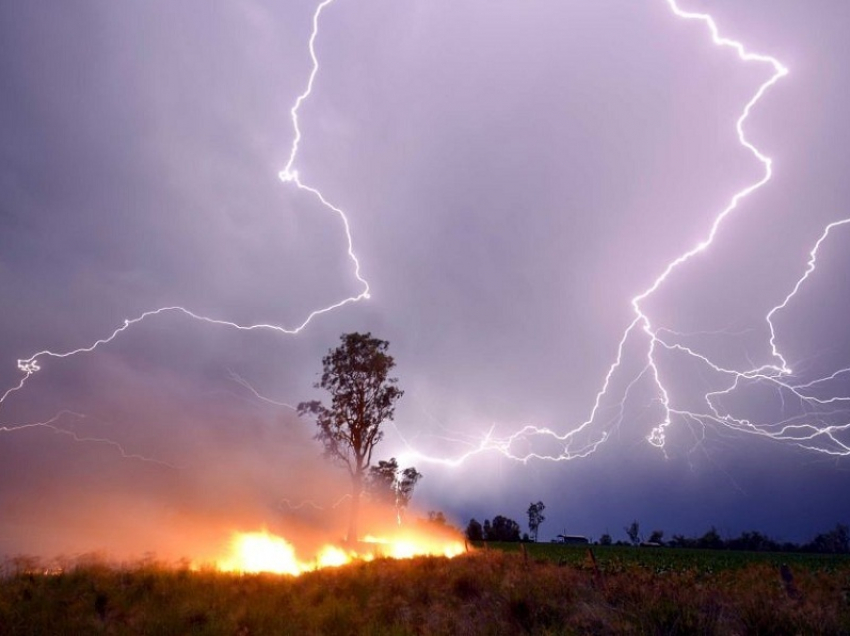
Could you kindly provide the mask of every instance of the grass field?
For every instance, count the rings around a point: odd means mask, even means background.
[[[791,582],[783,579],[772,557],[722,554],[666,549],[594,548],[598,568],[593,567],[586,548],[543,544],[527,545],[524,554],[518,544],[493,545],[453,559],[427,557],[398,561],[387,559],[306,573],[300,576],[240,575],[167,567],[151,563],[115,568],[95,563],[81,564],[58,573],[41,574],[24,561],[6,563],[6,572],[0,579],[0,634],[495,634],[850,634],[850,560],[807,557],[789,563]]]
[[[615,546],[585,546],[550,543],[487,543],[476,543],[477,548],[521,553],[524,549],[530,558],[564,565],[568,564],[579,567],[592,566],[587,547],[591,547],[598,569],[605,572],[621,571],[636,566],[659,573],[667,571],[694,571],[700,573],[709,573],[761,564],[778,568],[783,564],[810,571],[830,571],[850,568],[850,555],[832,555],[808,553],[756,552],[678,548]]]

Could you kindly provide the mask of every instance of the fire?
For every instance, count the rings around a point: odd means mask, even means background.
[[[293,545],[281,537],[263,530],[256,532],[235,532],[232,537],[228,554],[214,561],[215,568],[227,572],[254,573],[265,572],[292,575],[298,575],[321,568],[342,566],[357,560],[370,561],[378,557],[401,559],[427,555],[453,557],[463,553],[467,549],[461,539],[410,532],[400,532],[397,536],[385,537],[366,536],[355,550],[333,545],[326,545],[319,549],[312,558],[301,559]]]
[[[217,563],[218,568],[224,571],[257,572],[269,572],[296,575],[305,571],[303,564],[299,562],[296,556],[294,547],[282,538],[270,534],[265,530],[261,532],[243,533],[235,533],[231,542],[231,553],[229,557]]]
[[[377,553],[383,556],[399,559],[411,558],[424,555],[453,557],[463,553],[466,549],[463,542],[456,540],[447,541],[439,538],[432,539],[419,536],[405,536],[386,539],[368,535],[363,539],[364,543],[375,545]]]

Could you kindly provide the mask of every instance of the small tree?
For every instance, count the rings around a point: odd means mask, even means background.
[[[448,525],[447,519],[442,511],[436,511],[432,510],[427,512],[427,521],[432,524],[444,527]]]
[[[713,525],[703,536],[697,539],[696,546],[701,549],[722,549],[725,547],[724,542],[720,535]]]
[[[474,518],[471,518],[467,526],[465,533],[468,540],[473,541],[482,541],[484,538],[483,529],[481,523]]]
[[[366,488],[373,499],[380,502],[389,505],[393,505],[395,498],[395,486],[398,470],[398,464],[396,458],[392,458],[388,461],[382,460],[375,466],[370,466],[366,481]]]
[[[393,505],[400,520],[402,510],[406,508],[412,496],[414,488],[423,475],[417,471],[413,466],[400,470],[396,458],[379,461],[377,466],[370,467],[366,484],[369,492],[375,499],[388,505]]]
[[[839,523],[834,529],[828,532],[819,534],[808,544],[804,548],[810,551],[823,553],[838,554],[845,554],[850,552],[850,529],[847,525]]]
[[[653,530],[650,535],[647,542],[652,543],[662,544],[663,540],[664,530]]]
[[[543,513],[545,506],[541,500],[536,503],[531,503],[527,511],[528,517],[528,524],[531,536],[536,543],[538,539],[538,533],[540,524],[546,519]]]
[[[601,536],[599,541],[600,545],[605,546],[611,546],[613,542],[612,538],[610,534],[606,532]]]
[[[370,334],[350,333],[341,335],[341,344],[322,359],[323,367],[321,379],[314,387],[327,390],[331,395],[331,406],[327,407],[318,401],[303,402],[298,405],[298,415],[310,414],[315,417],[319,431],[315,437],[324,445],[324,455],[348,471],[351,481],[351,503],[347,539],[350,543],[357,541],[357,533],[360,499],[364,483],[364,475],[370,466],[374,449],[383,437],[382,422],[393,419],[395,404],[404,393],[396,385],[398,379],[388,377],[395,364],[393,358],[387,354],[388,342],[374,338]]]
[[[640,541],[640,526],[638,521],[634,520],[630,525],[624,528],[630,540],[633,545],[637,545]]]
[[[694,539],[686,537],[681,534],[674,534],[668,544],[673,547],[685,548],[689,548],[694,547],[695,543]]]

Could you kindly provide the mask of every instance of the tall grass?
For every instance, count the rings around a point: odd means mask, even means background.
[[[850,634],[850,568],[845,564],[830,571],[792,568],[796,594],[790,594],[777,568],[764,562],[710,573],[696,568],[662,571],[639,565],[599,571],[586,562],[563,565],[519,553],[485,550],[452,559],[429,557],[398,561],[385,559],[308,573],[301,576],[237,575],[167,566],[150,562],[116,568],[92,561],[47,574],[29,562],[8,563],[0,582],[0,634],[511,634],[524,633],[547,634]]]

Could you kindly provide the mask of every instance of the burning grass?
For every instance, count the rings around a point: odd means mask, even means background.
[[[357,561],[370,561],[379,557],[402,559],[425,555],[453,557],[466,551],[464,540],[452,533],[439,533],[418,531],[414,529],[398,529],[382,537],[368,536],[355,545],[344,546],[329,544],[322,545],[310,558],[299,555],[295,546],[282,537],[272,534],[265,530],[257,532],[237,532],[233,534],[228,552],[225,556],[213,559],[206,566],[220,571],[243,573],[269,573],[297,575],[314,570],[330,567],[337,567]]]
[[[516,554],[484,550],[451,558],[429,556],[400,560],[383,557],[287,576],[264,574],[239,575],[211,570],[194,571],[187,565],[168,567],[150,562],[128,567],[108,567],[91,561],[49,575],[22,561],[6,563],[7,572],[0,580],[0,631],[4,634],[141,634],[501,634],[530,633],[557,634],[629,634],[633,633],[702,634],[786,633],[850,634],[850,568],[845,564],[830,571],[794,570],[794,595],[788,589],[776,568],[763,562],[709,574],[692,569],[658,572],[636,564],[601,573],[584,564],[561,565]]]

